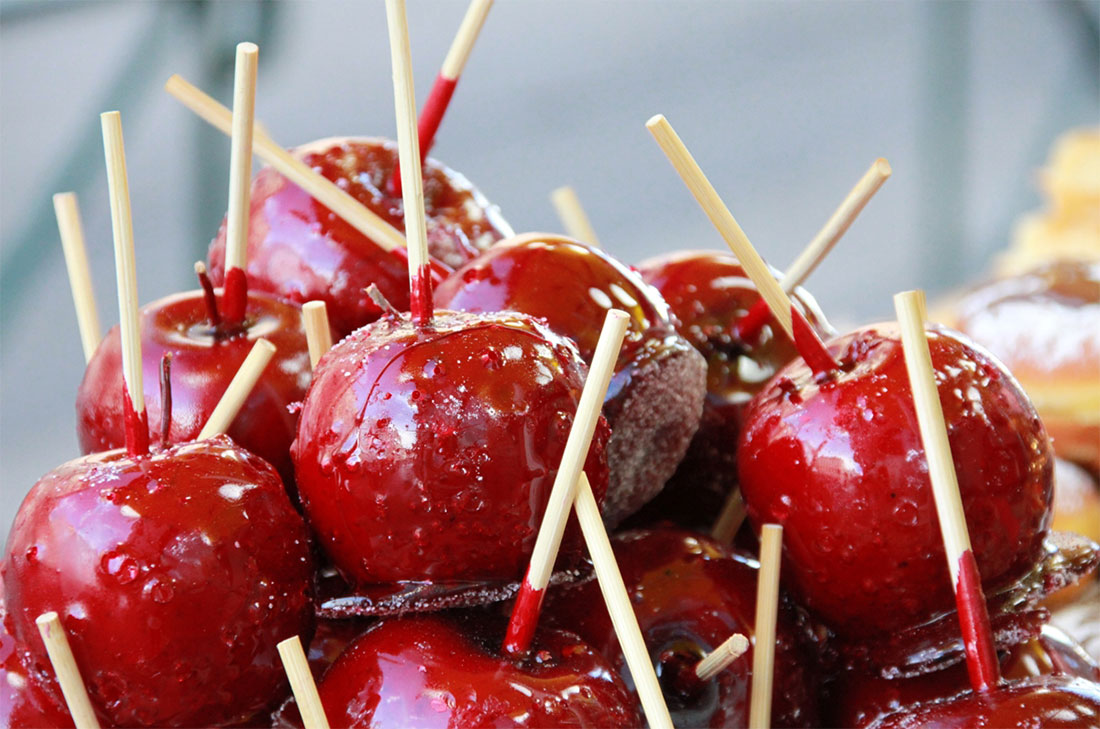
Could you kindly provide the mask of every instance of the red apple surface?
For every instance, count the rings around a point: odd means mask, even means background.
[[[41,676],[53,673],[35,624],[35,617],[50,610],[58,612],[93,704],[111,726],[216,726],[244,721],[282,699],[287,685],[275,644],[295,634],[307,641],[313,631],[312,564],[305,524],[292,506],[274,468],[222,436],[132,458],[117,450],[69,461],[40,479],[24,500],[9,536],[3,579],[14,639],[28,648],[28,670]]]
[[[21,662],[26,650],[19,647],[12,636],[5,610],[2,591],[2,582],[0,582],[0,725],[9,729],[39,729],[43,727],[54,727],[58,729],[70,729],[74,725],[67,709],[55,696],[60,696],[59,689],[55,687],[52,693],[42,689],[42,683],[52,681],[52,676],[38,676],[29,674]]]
[[[364,291],[372,282],[399,310],[409,309],[408,265],[401,257],[390,254],[271,168],[264,168],[253,178],[247,253],[249,282],[252,289],[266,291],[301,304],[311,300],[325,300],[331,324],[340,337],[378,317],[381,312]],[[434,260],[453,269],[512,232],[497,210],[465,177],[429,158],[424,163],[424,193],[429,251]],[[383,139],[350,137],[319,140],[295,149],[295,155],[399,230],[404,231],[403,199],[390,193],[388,183],[397,163],[397,144]],[[209,258],[212,277],[220,284],[224,275],[225,230],[224,222],[211,246]]]

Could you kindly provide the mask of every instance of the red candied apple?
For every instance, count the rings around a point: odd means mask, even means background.
[[[324,300],[338,338],[377,318],[381,312],[364,291],[372,282],[401,311],[409,308],[407,261],[384,250],[273,169],[264,167],[252,182],[247,254],[247,272],[251,289],[270,292],[300,304],[312,300]],[[496,241],[513,233],[498,211],[465,177],[429,158],[422,166],[429,252],[435,260],[452,268],[462,264]],[[330,138],[312,142],[294,150],[298,157],[399,230],[404,230],[404,206],[400,194],[392,195],[388,186],[397,162],[397,148],[394,142],[372,138]],[[209,258],[213,279],[219,283],[223,280],[226,235],[224,222],[211,246]]]
[[[890,678],[849,670],[841,673],[822,704],[827,710],[827,725],[863,729],[891,714],[906,708],[932,701],[945,701],[970,691],[967,668],[962,662],[944,669],[912,677]],[[1000,654],[1001,670],[1005,678],[1018,680],[1054,675],[1100,682],[1100,666],[1081,647],[1059,629],[1045,625],[1040,636]]]
[[[503,656],[499,650],[504,632],[503,619],[481,613],[442,613],[398,618],[383,618],[366,631],[330,668],[317,688],[328,720],[333,727],[383,729],[408,727],[450,729],[457,727],[633,728],[643,726],[636,701],[603,656],[572,634],[562,630],[540,629],[530,652],[522,657]],[[296,710],[287,706],[277,726],[299,725]]]
[[[829,348],[840,360],[840,370],[816,378],[801,359],[787,365],[756,397],[747,409],[738,452],[738,469],[745,503],[752,524],[781,523],[785,529],[783,576],[788,589],[842,637],[870,643],[919,625],[952,610],[954,600],[897,326],[893,323],[871,325],[831,341]],[[1041,422],[1019,385],[998,361],[956,332],[932,325],[928,339],[971,539],[986,591],[993,592],[1019,578],[1038,562],[1051,517],[1053,453]]]
[[[292,635],[308,638],[313,629],[312,564],[306,529],[272,467],[223,436],[134,457],[119,450],[88,456],[64,464],[40,479],[23,502],[9,536],[3,578],[14,638],[28,649],[27,665],[33,675],[54,675],[33,620],[46,611],[58,612],[95,708],[114,726],[214,726],[243,721],[281,699],[287,686],[275,644]]]
[[[706,395],[700,426],[682,462],[661,493],[643,510],[643,520],[669,519],[689,528],[709,529],[736,483],[736,444],[745,408],[753,397],[781,367],[799,357],[795,346],[770,315],[760,330],[743,339],[737,326],[760,299],[759,293],[733,254],[719,251],[681,251],[642,261],[638,267],[642,278],[661,293],[674,316],[677,331],[705,357],[708,366]],[[811,325],[824,337],[833,332],[813,298],[800,287],[791,295]]]
[[[612,537],[612,545],[641,630],[656,665],[666,700],[675,726],[706,727],[743,726],[747,725],[751,684],[752,648],[709,682],[702,683],[694,676],[695,665],[733,633],[753,634],[758,563],[702,536],[679,528],[626,531]],[[774,726],[812,726],[817,723],[816,678],[810,671],[812,659],[798,644],[792,617],[781,609],[777,630],[778,639],[773,697]],[[595,582],[550,590],[546,612],[553,624],[574,631],[604,655],[633,688],[624,657]]]
[[[294,481],[289,451],[297,420],[287,407],[303,399],[311,378],[310,361],[299,307],[266,294],[249,291],[244,321],[240,325],[214,324],[202,290],[177,294],[146,305],[140,312],[143,388],[149,423],[159,424],[163,414],[158,372],[163,354],[172,353],[172,387],[170,443],[182,443],[195,439],[257,339],[266,338],[277,349],[227,433],[237,443],[274,465],[289,485]],[[124,412],[124,388],[120,332],[117,326],[109,331],[88,365],[77,396],[77,433],[84,454],[120,447],[125,443]]]
[[[315,631],[308,648],[307,659],[315,680],[319,680],[327,669],[344,651],[371,624],[369,619],[346,618],[342,619],[332,619],[318,618]]]
[[[38,729],[42,727],[55,727],[59,729],[73,728],[73,722],[65,705],[42,688],[42,682],[53,681],[52,677],[31,676],[22,664],[21,659],[25,651],[18,648],[9,628],[3,597],[2,582],[0,582],[0,725],[9,729]],[[60,697],[60,688],[55,688],[55,694]]]
[[[327,554],[346,579],[358,586],[412,581],[439,584],[518,581],[527,565],[578,402],[587,369],[571,343],[530,317],[515,313],[486,315],[437,311],[431,323],[421,326],[394,312],[348,336],[319,360],[302,412],[292,451],[304,510]],[[607,470],[604,448],[609,434],[605,422],[599,427],[585,467],[599,498],[607,488]],[[568,553],[577,556],[579,544],[573,542]]]
[[[612,307],[626,311],[632,318],[603,409],[612,429],[607,458],[612,475],[603,512],[606,523],[613,526],[643,506],[659,492],[682,458],[698,426],[705,386],[705,362],[675,330],[663,299],[634,272],[600,250],[561,236],[527,233],[497,244],[447,278],[436,290],[435,301],[439,307],[476,312],[517,311],[545,319],[554,331],[575,340],[585,361],[590,363],[605,315]]]

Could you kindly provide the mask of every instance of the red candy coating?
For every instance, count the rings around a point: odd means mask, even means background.
[[[612,546],[645,641],[656,664],[675,726],[690,727],[746,726],[751,685],[752,648],[705,686],[696,687],[680,679],[707,653],[735,632],[753,635],[757,564],[704,537],[684,530],[661,528],[623,532],[612,537]],[[773,720],[775,726],[811,726],[816,724],[816,678],[808,671],[813,661],[796,642],[795,629],[788,610],[783,609],[778,621]],[[554,624],[574,631],[601,652],[626,677],[629,671],[596,582],[550,589],[545,614]]]
[[[330,668],[318,688],[328,721],[335,727],[382,729],[414,727],[421,729],[452,729],[459,727],[632,728],[642,726],[636,702],[605,658],[569,632],[541,629],[529,657],[518,659],[502,657],[499,651],[504,622],[477,613],[465,616],[428,615],[382,619],[366,631]]]
[[[52,681],[52,675],[48,677],[32,675],[22,665],[21,658],[25,651],[20,650],[11,634],[4,606],[2,586],[0,581],[0,725],[9,729],[39,729],[43,727],[54,727],[58,729],[68,729],[74,726],[68,711],[60,700],[42,689],[42,683]],[[54,686],[54,692],[59,698],[60,690]]]
[[[180,445],[141,458],[128,458],[120,450],[88,456],[64,464],[40,479],[22,503],[9,537],[3,578],[14,638],[28,649],[31,670],[47,676],[53,673],[33,620],[50,609],[58,612],[94,705],[114,726],[215,726],[245,720],[282,698],[286,680],[275,644],[295,634],[308,640],[313,628],[311,591],[312,567],[305,525],[290,503],[277,473],[263,461],[220,436],[207,441]]]
[[[497,244],[447,278],[436,290],[435,301],[439,307],[476,312],[517,311],[545,319],[552,330],[575,341],[585,361],[590,362],[608,309],[621,309],[630,315],[630,323],[603,410],[613,430],[607,453],[612,476],[603,512],[606,523],[615,525],[654,497],[674,471],[697,428],[703,398],[705,364],[687,342],[675,332],[665,302],[636,273],[598,249],[561,236],[528,233]]]
[[[273,464],[288,483],[293,482],[289,450],[297,418],[286,409],[304,397],[311,377],[308,349],[299,308],[267,294],[249,292],[244,330],[212,328],[208,323],[203,291],[191,291],[170,296],[142,307],[139,317],[145,402],[149,423],[161,423],[160,364],[163,354],[171,352],[172,423],[169,440],[174,443],[190,442],[197,436],[258,337],[267,338],[277,349],[227,433],[234,441]],[[121,340],[117,325],[108,332],[87,368],[77,396],[77,433],[83,453],[94,453],[125,445]]]
[[[832,341],[831,348],[843,365],[835,377],[815,378],[800,360],[785,367],[756,397],[746,413],[738,458],[741,489],[753,524],[777,522],[785,526],[783,574],[786,586],[841,636],[866,640],[921,624],[953,608],[954,601],[899,336],[895,324],[871,325]],[[933,326],[928,339],[973,548],[987,593],[1020,577],[1038,561],[1051,516],[1052,451],[1044,429],[1026,396],[1001,364],[957,333]]]
[[[408,267],[402,258],[384,250],[274,170],[263,167],[252,182],[247,258],[250,290],[269,291],[298,303],[324,299],[333,329],[341,336],[377,318],[380,312],[364,291],[373,282],[389,301],[403,311],[409,307]],[[428,158],[424,165],[424,190],[429,253],[436,260],[454,268],[512,231],[496,209],[461,175]],[[315,141],[296,150],[297,156],[399,230],[404,230],[402,197],[389,194],[388,184],[398,160],[395,142],[369,138],[332,138]],[[225,229],[224,222],[210,248],[210,273],[218,283],[224,275]]]
[[[737,335],[737,325],[761,297],[735,257],[730,252],[706,251],[681,251],[642,261],[638,269],[644,280],[659,291],[672,311],[678,332],[707,359],[707,390],[700,426],[681,464],[665,487],[644,512],[644,522],[668,518],[684,526],[709,530],[736,482],[736,446],[744,411],[751,399],[781,367],[798,357],[798,351],[770,314],[752,341],[744,341]],[[792,297],[809,321],[824,336],[832,331],[813,298],[799,287]]]
[[[405,317],[388,316],[351,334],[320,360],[302,411],[293,451],[298,485],[307,517],[336,567],[352,583],[515,581],[526,569],[587,371],[571,343],[531,318],[520,314],[483,315],[437,311],[430,327],[415,326]],[[607,488],[607,469],[604,450],[608,435],[606,423],[600,422],[585,467],[599,499]],[[567,557],[578,553],[576,540],[562,546]]]

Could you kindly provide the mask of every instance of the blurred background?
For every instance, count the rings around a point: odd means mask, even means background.
[[[497,204],[517,231],[561,229],[546,196],[562,183],[575,186],[606,249],[628,263],[675,248],[723,248],[720,240],[644,129],[643,122],[658,111],[669,117],[763,256],[781,268],[794,258],[876,156],[887,157],[895,173],[808,285],[838,328],[890,314],[892,293],[915,286],[939,293],[982,276],[1020,215],[1040,205],[1034,175],[1061,130],[1100,121],[1100,2],[810,2],[497,0],[457,91],[432,154],[467,176]],[[73,404],[84,364],[50,196],[59,190],[78,192],[103,326],[117,322],[110,221],[98,113],[120,109],[126,136],[141,301],[194,287],[192,263],[204,255],[226,207],[229,143],[162,91],[164,80],[177,72],[229,105],[234,44],[251,39],[261,46],[256,117],[286,146],[337,134],[395,135],[385,12],[382,2],[51,2],[4,0],[0,6],[0,533],[4,538],[19,502],[38,476],[77,454]],[[409,0],[410,27],[418,94],[423,99],[465,10],[465,0]]]

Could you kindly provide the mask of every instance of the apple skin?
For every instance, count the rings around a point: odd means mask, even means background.
[[[503,618],[482,613],[453,612],[379,619],[332,664],[317,688],[328,720],[335,727],[380,729],[486,727],[633,729],[644,725],[636,701],[605,658],[570,632],[541,628],[529,654],[520,658],[502,657],[500,649],[504,634]],[[296,709],[286,707],[275,726],[301,726]]]
[[[33,676],[22,666],[22,656],[26,653],[25,649],[21,650],[12,636],[3,600],[3,583],[0,581],[0,725],[9,729],[39,729],[43,727],[54,727],[58,729],[71,729],[74,725],[67,709],[53,697],[61,695],[59,688],[54,686],[53,695],[43,689],[42,682],[53,682],[53,676]]]
[[[405,315],[389,315],[351,334],[319,360],[301,415],[293,453],[303,508],[320,544],[344,578],[355,587],[416,581],[455,585],[520,581],[528,563],[588,370],[571,342],[525,314],[470,314],[437,310],[430,326],[415,325]],[[598,500],[607,489],[606,444],[609,430],[601,417],[585,465]],[[562,562],[574,561],[581,551],[575,528],[562,544]]]
[[[738,448],[738,469],[748,516],[754,526],[774,522],[784,525],[784,585],[839,636],[866,641],[884,640],[954,609],[954,599],[897,325],[890,323],[869,325],[827,343],[841,364],[839,372],[816,378],[800,359],[782,369],[749,405]],[[1045,430],[1029,400],[1007,370],[991,355],[956,332],[932,324],[928,340],[969,531],[986,595],[1014,582],[1038,562],[1051,520],[1053,454]]]
[[[293,469],[289,453],[297,418],[287,407],[304,399],[312,374],[300,307],[263,293],[249,292],[245,320],[240,328],[210,327],[202,291],[189,291],[164,298],[142,307],[139,313],[144,397],[153,441],[157,440],[161,418],[160,365],[163,355],[171,353],[172,422],[168,437],[171,443],[186,443],[196,438],[257,339],[266,338],[277,349],[227,432],[234,441],[274,465],[289,486],[293,484]],[[90,454],[124,446],[124,391],[120,331],[117,325],[107,333],[87,367],[77,395],[77,433],[82,452]]]
[[[266,291],[301,304],[311,300],[324,300],[338,339],[377,318],[381,312],[364,291],[372,283],[400,310],[409,310],[408,264],[400,257],[387,252],[277,172],[265,166],[252,181],[246,270],[251,288]],[[429,158],[424,163],[424,192],[429,252],[435,262],[454,269],[512,231],[497,209],[465,177]],[[300,159],[399,230],[404,231],[403,199],[390,195],[388,183],[398,160],[395,142],[376,138],[345,137],[317,140],[293,150]],[[211,278],[220,285],[224,278],[225,221],[210,246],[209,261]]]
[[[215,726],[242,722],[282,699],[287,685],[275,644],[297,634],[307,643],[313,631],[312,561],[305,524],[292,505],[274,468],[222,436],[132,458],[120,450],[75,459],[53,470],[35,484],[20,508],[8,539],[2,577],[14,639],[27,648],[27,670],[40,675],[53,675],[34,617],[51,610],[59,615],[94,705],[111,726]]]

